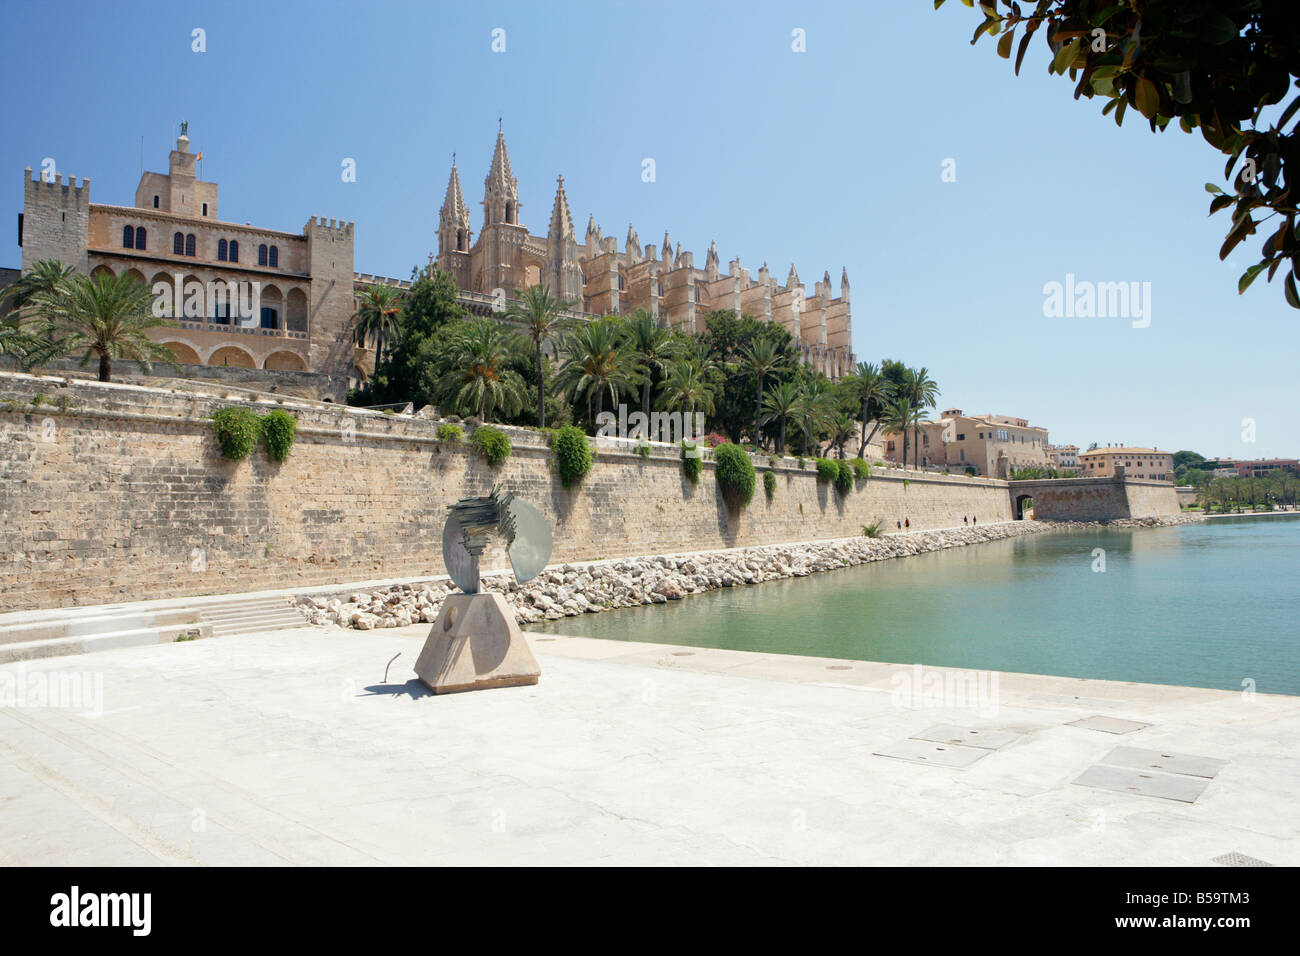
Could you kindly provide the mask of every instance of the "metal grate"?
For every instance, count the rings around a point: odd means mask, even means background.
[[[1212,862],[1231,867],[1272,867],[1273,864],[1254,858],[1236,851],[1231,852],[1212,858]]]

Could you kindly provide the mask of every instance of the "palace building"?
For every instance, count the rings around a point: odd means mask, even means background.
[[[220,220],[218,184],[201,180],[184,123],[164,173],[143,172],[131,207],[91,203],[89,179],[24,172],[24,210],[18,223],[24,273],[41,259],[56,259],[84,273],[129,273],[160,292],[157,308],[177,325],[149,333],[170,347],[183,365],[283,373],[323,397],[339,399],[373,370],[373,351],[354,346],[351,330],[358,289],[377,283],[407,288],[411,282],[354,272],[354,223],[312,216],[298,233]],[[503,134],[499,130],[485,186],[482,229],[474,235],[455,162],[438,220],[436,265],[453,275],[466,311],[492,315],[519,290],[544,282],[579,315],[628,314],[642,307],[667,325],[702,333],[709,310],[726,309],[782,324],[792,335],[805,363],[836,379],[853,369],[848,278],[843,272],[837,297],[827,272],[808,296],[793,266],[784,284],[777,284],[764,264],[754,276],[734,258],[723,273],[715,246],[711,245],[702,268],[665,234],[663,246],[642,245],[631,227],[623,250],[590,219],[583,243],[577,240],[562,177],[558,183],[546,236],[533,235],[521,222],[518,182],[512,173]]]

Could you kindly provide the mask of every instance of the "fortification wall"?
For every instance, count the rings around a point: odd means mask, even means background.
[[[298,437],[288,461],[272,465],[260,448],[241,463],[222,458],[207,415],[230,402],[215,387],[211,394],[3,373],[0,377],[0,611],[441,574],[441,531],[447,506],[462,496],[486,493],[498,482],[539,507],[554,525],[556,562],[837,538],[860,534],[863,525],[879,519],[889,531],[906,518],[913,530],[962,525],[964,515],[987,524],[1011,519],[1007,484],[998,480],[881,470],[845,496],[817,479],[812,461],[802,470],[789,458],[777,467],[777,492],[768,503],[760,480],[768,459],[758,458],[759,484],[751,507],[734,513],[723,505],[709,460],[697,486],[685,480],[677,447],[659,446],[644,460],[625,442],[599,439],[597,461],[581,487],[565,490],[555,475],[550,451],[528,430],[507,428],[515,450],[501,469],[493,473],[468,445],[451,446],[436,439],[437,422],[286,400],[253,404],[259,412],[281,406],[298,417]]]

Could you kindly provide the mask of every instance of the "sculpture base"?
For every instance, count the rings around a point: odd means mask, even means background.
[[[416,676],[437,695],[497,687],[537,684],[540,676],[540,668],[515,620],[514,612],[499,592],[448,595],[415,664]]]

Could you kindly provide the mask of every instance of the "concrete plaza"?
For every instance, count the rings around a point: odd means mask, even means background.
[[[910,666],[527,635],[544,671],[539,685],[435,697],[414,681],[411,669],[429,625],[369,632],[308,628],[121,650],[0,666],[0,819],[0,863],[11,865],[622,864],[949,864],[1207,865],[1232,852],[1277,865],[1299,865],[1300,698],[1007,674],[978,703],[922,693]],[[968,674],[926,667],[924,681]],[[56,700],[71,687],[84,689],[80,700]]]

